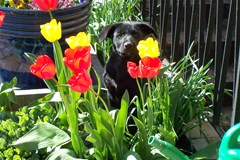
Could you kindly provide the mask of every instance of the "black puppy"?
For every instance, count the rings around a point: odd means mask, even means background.
[[[99,36],[99,41],[101,42],[107,38],[111,38],[113,43],[112,52],[109,60],[106,65],[105,69],[104,78],[104,82],[108,91],[110,106],[116,108],[120,108],[121,99],[126,89],[128,91],[130,100],[134,97],[134,96],[140,94],[137,85],[136,80],[130,77],[129,73],[127,71],[127,62],[130,61],[134,62],[138,64],[140,58],[136,47],[139,41],[151,36],[157,37],[156,33],[152,27],[146,23],[140,22],[125,22],[123,23],[117,23],[106,26],[102,31]]]

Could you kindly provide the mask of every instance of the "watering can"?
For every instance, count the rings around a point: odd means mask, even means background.
[[[238,123],[230,128],[224,135],[222,139],[222,141],[220,145],[219,152],[219,156],[218,160],[240,160],[240,123]]]
[[[219,160],[240,160],[240,123],[238,123],[230,128],[224,135],[221,142],[219,150],[218,159]],[[155,147],[161,151],[161,153],[172,160],[191,160],[177,148],[171,144],[167,142],[157,138],[153,136],[151,136],[148,141],[148,142],[151,146]]]

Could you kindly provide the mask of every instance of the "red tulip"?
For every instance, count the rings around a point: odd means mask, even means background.
[[[49,57],[46,55],[42,55],[38,57],[37,56],[36,63],[32,64],[30,67],[30,69],[31,73],[35,75],[40,78],[45,80],[50,79],[54,77],[56,73],[56,68],[53,62],[50,57]]]
[[[48,12],[49,10],[53,10],[57,8],[58,4],[58,0],[34,0],[35,2],[43,12]]]
[[[79,46],[74,49],[69,48],[65,50],[65,57],[63,59],[64,63],[76,74],[80,72],[84,69],[87,70],[89,68],[91,61],[90,46],[87,46],[83,47]]]
[[[159,74],[161,66],[162,66],[162,63],[160,59],[158,58],[145,57],[139,61],[139,67],[140,73],[143,78],[152,78]]]
[[[90,76],[88,74],[86,70],[81,70],[83,71],[77,74],[75,74],[68,80],[68,84],[69,84],[71,89],[77,92],[83,93],[87,91],[88,91],[89,88],[92,84],[92,80]]]
[[[137,64],[133,62],[128,61],[130,62],[127,62],[127,66],[128,72],[132,78],[137,78],[142,77],[140,75],[139,66],[135,65]]]
[[[4,12],[0,11],[0,28],[2,26],[5,16]]]

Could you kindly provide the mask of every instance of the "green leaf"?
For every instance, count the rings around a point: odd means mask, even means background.
[[[27,105],[27,107],[32,107],[36,106],[40,104],[43,104],[51,102],[52,99],[56,93],[57,92],[53,93],[50,93],[41,98],[37,99],[37,100],[32,102]]]
[[[102,150],[104,147],[104,145],[101,138],[100,134],[101,133],[96,130],[92,129],[92,128],[89,123],[86,123],[84,127],[87,132],[91,134],[85,139],[90,142],[95,145],[97,149]]]
[[[38,124],[22,137],[18,139],[15,143],[10,146],[13,146],[19,148],[23,150],[34,150],[49,147],[55,147],[66,143],[71,140],[70,139],[69,135],[67,133],[51,124],[45,122]]]
[[[14,87],[16,86],[17,82],[17,78],[15,77],[9,82],[4,82],[2,86],[0,86],[0,106],[3,106],[8,104],[8,102],[11,102],[17,104],[18,102],[18,100],[14,92]]]
[[[51,153],[46,159],[47,160],[86,160],[84,159],[76,158],[76,155],[74,151],[69,149],[60,149],[58,150],[57,150]]]
[[[93,113],[95,114],[93,115],[97,117],[97,114],[99,114],[100,117],[99,118],[97,122],[98,130],[101,130],[101,128],[105,128],[107,130],[112,134],[113,133],[113,129],[112,127],[114,124],[113,118],[111,117],[110,113],[106,112],[104,109],[100,108],[98,113]]]
[[[137,127],[139,131],[138,132],[138,142],[135,149],[138,154],[144,159],[149,159],[150,156],[151,158],[150,147],[148,144],[148,136],[147,131],[144,124],[137,118],[133,116],[132,116]]]
[[[221,141],[218,141],[218,142],[211,144],[201,149],[189,157],[191,159],[198,158],[202,157],[200,158],[210,158],[216,155],[220,145]]]
[[[93,130],[91,126],[87,122],[84,127],[87,132],[91,134],[85,139],[88,141],[92,143],[94,147],[94,151],[93,155],[96,159],[100,159],[102,160],[105,154],[106,156],[107,154],[107,149],[106,145],[102,140],[100,133],[100,132],[96,131],[98,130]]]
[[[59,42],[58,41],[54,41],[56,42],[53,42],[54,56],[54,60],[57,70],[57,77],[60,84],[66,84],[68,79],[70,78],[69,72],[68,74],[66,71],[67,69],[65,65],[64,64],[63,59],[63,55],[61,46]]]
[[[116,123],[116,131],[117,137],[120,141],[120,138],[122,138],[124,133],[125,133],[126,122],[127,118],[128,111],[129,97],[128,93],[126,90],[122,98],[121,103],[121,107],[118,113]]]
[[[176,134],[174,131],[174,128],[173,128],[170,130],[166,130],[161,126],[159,126],[158,131],[159,129],[159,133],[161,134],[163,140],[171,144],[175,145],[177,135]]]
[[[35,61],[37,57],[36,55],[28,52],[25,52],[24,55],[33,63],[35,63]]]

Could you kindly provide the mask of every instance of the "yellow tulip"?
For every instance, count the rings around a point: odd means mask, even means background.
[[[51,23],[47,23],[43,25],[40,25],[41,33],[46,40],[50,42],[54,42],[60,39],[62,35],[61,27],[61,23],[59,22],[57,23],[56,19],[53,19],[49,22]]]
[[[67,43],[70,47],[72,49],[76,48],[78,46],[82,46],[82,47],[86,46],[90,46],[90,35],[85,33],[86,32],[80,32],[76,35],[78,36],[72,36],[68,38],[65,39]]]
[[[159,56],[159,53],[158,42],[151,37],[147,38],[146,40],[142,40],[138,43],[137,48],[139,52],[139,55],[141,59],[148,56],[148,57],[155,58]]]

